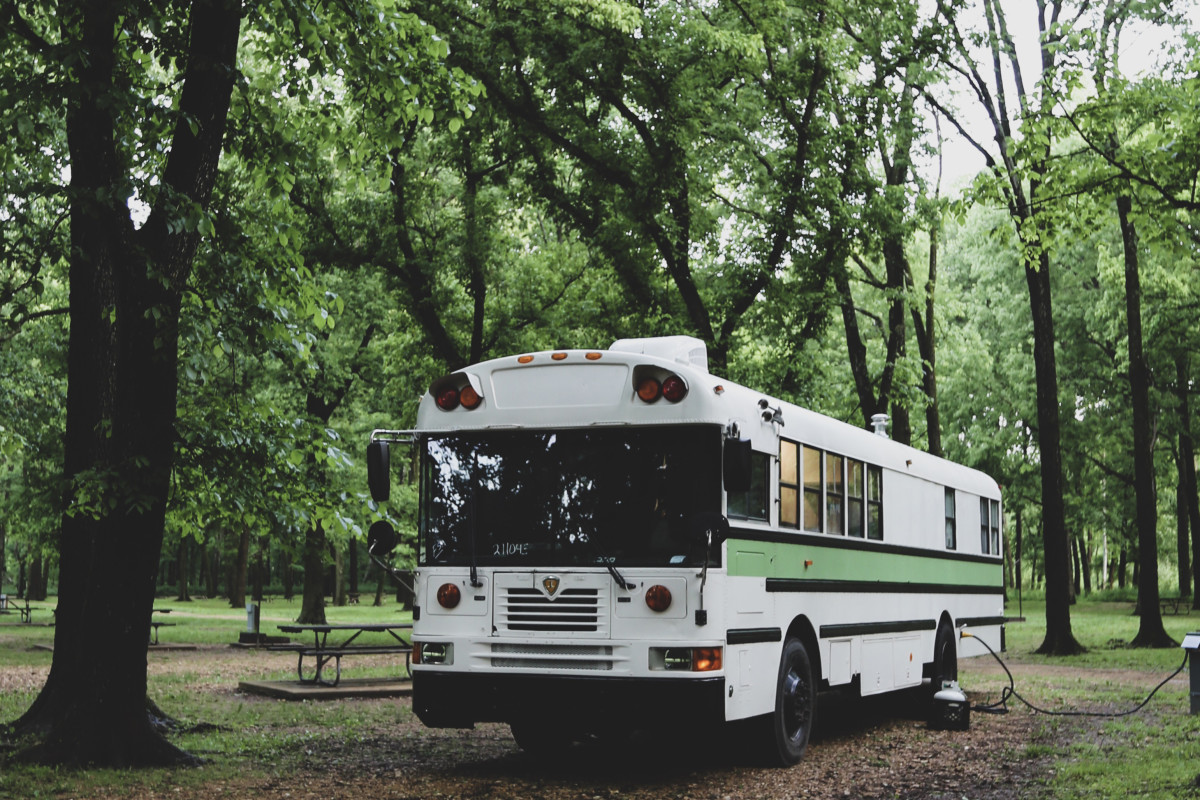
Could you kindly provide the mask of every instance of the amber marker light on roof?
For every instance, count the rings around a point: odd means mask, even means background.
[[[462,406],[468,410],[472,410],[479,406],[482,400],[481,395],[471,386],[467,384],[459,393],[459,400]]]
[[[644,378],[637,386],[636,393],[641,400],[647,403],[652,403],[658,400],[661,392],[661,386],[657,380],[653,378]]]
[[[556,352],[551,354],[552,360],[559,361],[563,360],[567,358],[567,353],[563,352]]]
[[[533,361],[534,357],[531,355],[522,355],[517,358],[518,363],[523,364],[527,364]]]
[[[589,352],[584,356],[588,360],[598,360],[602,358],[602,353],[598,352]]]

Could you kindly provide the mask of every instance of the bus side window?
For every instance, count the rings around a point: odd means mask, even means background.
[[[883,477],[882,470],[879,466],[867,465],[867,538],[874,540],[883,540],[884,536],[883,521],[883,500],[882,487]]]
[[[798,457],[799,447],[797,443],[785,440],[780,440],[779,477],[780,513],[779,525],[787,527],[799,527],[799,466]]]
[[[981,538],[981,553],[988,554],[990,551],[989,503],[987,498],[980,498],[980,516]]]
[[[803,524],[804,530],[818,533],[824,531],[823,518],[823,500],[822,496],[823,480],[823,454],[821,450],[805,446],[802,450],[802,461],[804,492],[804,517]]]
[[[990,500],[991,512],[991,542],[992,544],[991,553],[995,555],[1000,555],[1000,505],[998,500]]]
[[[747,491],[728,492],[727,516],[734,518],[768,521],[767,487],[768,489],[768,455],[756,452],[751,455],[751,476],[750,487]]]
[[[945,545],[946,549],[953,550],[957,548],[956,539],[956,515],[955,490],[951,488],[945,488]]]
[[[864,509],[863,505],[864,489],[864,465],[862,461],[849,460],[847,464],[848,482],[847,481],[848,535],[862,539],[864,535]]]

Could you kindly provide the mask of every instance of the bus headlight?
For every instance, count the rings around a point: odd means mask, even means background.
[[[431,665],[453,665],[453,645],[448,643],[417,642],[413,644],[412,659],[412,664]]]
[[[722,669],[723,661],[723,647],[673,647],[671,648],[650,648],[650,669],[654,670],[700,672],[718,671]]]

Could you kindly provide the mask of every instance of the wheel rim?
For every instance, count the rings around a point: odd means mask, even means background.
[[[788,739],[794,742],[801,741],[806,733],[811,715],[809,686],[807,676],[798,671],[795,665],[791,665],[784,677],[783,690],[783,712],[782,717],[784,732]]]

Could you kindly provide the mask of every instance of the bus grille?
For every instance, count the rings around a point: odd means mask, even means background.
[[[539,644],[535,645],[519,644],[493,643],[491,647],[492,655],[490,662],[493,668],[533,668],[590,671],[609,671],[613,669],[613,648],[609,646],[594,646]]]
[[[535,588],[507,587],[497,610],[501,630],[520,632],[599,632],[601,628],[601,593],[595,588],[569,588],[562,591],[561,595],[552,601]]]

